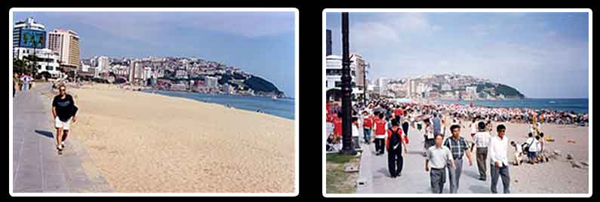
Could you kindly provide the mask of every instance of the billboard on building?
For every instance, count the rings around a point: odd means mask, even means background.
[[[33,48],[39,48],[41,49],[46,47],[46,31],[36,30],[27,29],[23,29],[22,31],[21,29],[21,35],[20,39],[19,44],[20,47]]]

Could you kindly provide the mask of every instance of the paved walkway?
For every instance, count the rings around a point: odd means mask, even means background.
[[[425,158],[423,155],[423,135],[414,128],[409,128],[409,138],[408,153],[404,157],[404,163],[401,176],[394,179],[390,176],[388,169],[387,152],[383,155],[375,156],[375,148],[374,144],[366,145],[362,145],[363,152],[360,164],[359,181],[365,184],[357,186],[357,193],[410,193],[414,194],[423,193],[431,193],[429,172],[425,172]],[[488,177],[487,181],[482,181],[478,180],[478,173],[474,152],[472,157],[473,165],[469,166],[465,156],[463,159],[463,168],[458,193],[490,193],[491,178],[489,175],[489,164],[487,169]],[[444,187],[443,193],[449,193],[449,179],[447,178]],[[498,190],[502,191],[502,184],[499,180]]]
[[[84,148],[77,140],[76,134],[69,134],[63,154],[59,156],[55,148],[54,131],[51,115],[51,99],[48,95],[51,91],[51,84],[38,84],[34,89],[24,92],[18,92],[13,101],[13,148],[12,152],[13,160],[13,193],[67,192],[112,192],[111,188],[103,177],[99,174]]]

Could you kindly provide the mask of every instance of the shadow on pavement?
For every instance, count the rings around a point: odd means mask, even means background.
[[[462,175],[468,176],[470,177],[478,180],[479,178],[479,173],[477,171],[465,170],[463,169]],[[476,168],[476,165],[472,165],[475,166]]]
[[[386,177],[391,178],[391,176],[388,169],[384,168],[382,168],[377,171],[377,172],[381,173],[386,176]]]
[[[50,138],[54,138],[53,133],[48,131],[40,130],[35,130],[36,133],[44,136]]]
[[[469,191],[470,189],[472,193],[490,193],[490,191],[489,187],[485,187],[480,185],[473,185],[469,187]]]

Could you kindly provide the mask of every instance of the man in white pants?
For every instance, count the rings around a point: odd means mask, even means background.
[[[68,135],[71,121],[76,122],[76,117],[77,107],[75,107],[74,102],[72,96],[66,93],[66,88],[64,85],[60,85],[59,88],[60,94],[54,97],[52,104],[52,112],[54,119],[54,125],[57,130],[56,135],[56,146],[59,155],[62,154],[62,150],[64,149],[64,142]]]

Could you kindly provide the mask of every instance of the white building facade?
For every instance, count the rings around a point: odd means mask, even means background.
[[[342,69],[342,57],[335,55],[330,55],[326,57],[326,90],[337,89],[341,90],[341,86],[342,82],[341,83]],[[355,65],[351,64],[350,66],[350,70],[352,90],[352,94],[362,94],[363,90],[358,88],[356,82],[356,70]]]

